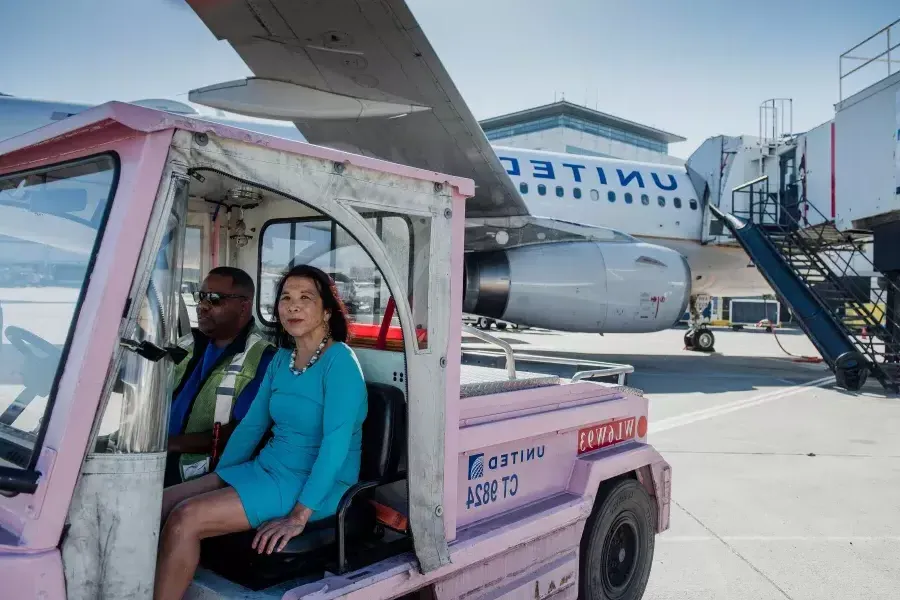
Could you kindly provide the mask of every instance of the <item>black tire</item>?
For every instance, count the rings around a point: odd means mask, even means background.
[[[693,349],[693,341],[694,329],[688,329],[684,336],[684,342],[685,348],[689,349]]]
[[[640,483],[633,479],[626,479],[602,485],[597,499],[605,497],[600,506],[596,507],[587,521],[582,537],[580,552],[579,600],[641,600],[649,578],[654,553],[657,518],[653,501]]]
[[[703,352],[713,352],[714,348],[715,338],[712,332],[706,328],[702,328],[695,331],[693,335],[693,348],[698,351]]]
[[[498,330],[502,331],[507,329],[507,323],[499,322],[495,322],[495,325]]]
[[[862,388],[866,381],[869,369],[869,364],[865,357],[858,352],[850,351],[843,354],[838,357],[835,362],[834,371],[836,379],[836,385],[849,391],[858,391]]]

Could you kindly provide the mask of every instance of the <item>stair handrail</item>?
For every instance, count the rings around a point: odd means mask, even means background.
[[[798,198],[797,211],[803,222],[788,211],[781,210],[781,202],[771,202],[770,194],[765,194],[762,200],[757,200],[752,188],[764,182],[768,188],[768,174],[732,188],[732,207],[736,193],[751,193],[748,209],[751,224],[776,225],[789,235],[788,244],[792,243],[807,256],[828,281],[840,289],[845,287],[839,280],[840,275],[832,268],[841,269],[844,275],[860,275],[850,262],[857,254],[874,272],[878,272],[873,262],[859,247],[860,242],[838,229],[833,218],[827,217],[807,198]],[[855,293],[848,293],[846,304],[850,305],[860,320],[880,332],[885,344],[884,352],[880,353],[874,349],[874,344],[870,337],[866,345],[872,354],[896,354],[900,346],[900,340],[893,340],[881,321],[865,304],[884,305],[883,316],[887,316],[886,294],[889,288],[900,294],[900,288],[887,278],[880,278],[883,283],[878,291],[874,302],[863,303]],[[823,235],[829,225],[844,239],[837,242],[830,242]],[[818,291],[807,284],[810,290],[824,305],[829,305]],[[817,216],[821,222],[811,225],[809,219],[810,207],[814,220]],[[856,336],[843,321],[840,325],[856,340]],[[773,218],[773,223],[763,223],[765,215]],[[758,224],[754,217],[758,205],[760,217]],[[770,201],[773,205],[774,213],[767,210]],[[783,225],[782,216],[787,218],[789,225]],[[823,253],[828,257],[828,263],[821,257]],[[799,267],[792,266],[800,275]],[[806,269],[809,277],[811,266]],[[816,242],[816,249],[810,246]],[[849,253],[849,259],[844,255]]]
[[[848,250],[826,249],[821,246],[817,249],[809,247],[810,237],[803,234],[818,225],[808,225],[804,228],[789,212],[784,214],[798,227],[792,231],[796,236],[788,239],[806,254],[826,275],[831,275],[827,278],[836,286],[842,286],[838,280],[838,276],[823,258],[819,254],[834,252],[835,254],[828,257],[835,266],[842,267],[845,274],[848,272],[859,277],[858,271],[852,266],[851,261],[842,256],[844,252],[848,252],[852,255],[857,252],[876,272],[874,265],[865,254],[858,249],[852,239],[848,239],[843,242],[851,244],[852,248]],[[857,312],[870,317],[872,326],[881,326],[880,321],[854,294],[850,294],[849,299]],[[834,221],[826,220],[819,225],[834,225]],[[812,293],[824,300],[817,291],[811,288]],[[900,292],[900,289],[891,282],[886,282]],[[798,206],[808,202],[808,200],[798,201]],[[882,288],[878,295],[881,300],[881,294],[887,290]],[[820,230],[818,234],[820,239],[824,230]],[[839,234],[844,233],[834,227]],[[778,215],[771,215],[777,220]],[[813,205],[813,210],[819,210]],[[843,264],[839,264],[839,259]]]
[[[835,225],[835,230],[839,233],[844,234],[836,226],[833,218],[827,217],[811,202],[807,199],[798,199],[798,207],[805,209],[811,208],[813,212],[821,218],[821,222],[814,225],[809,225],[809,220],[805,215],[803,218],[804,223],[801,223],[789,213],[784,214],[798,227],[799,231],[805,231],[813,227],[820,225]],[[768,182],[768,175],[764,175],[735,187],[732,191],[732,214],[735,214],[734,205],[734,194],[743,192],[745,188],[752,188],[752,186],[764,181]],[[876,271],[873,261],[864,253],[860,252],[860,256],[871,266],[873,271]],[[751,204],[750,213],[752,217],[753,211],[752,205],[755,200],[752,195],[750,199]],[[889,281],[887,282],[900,292],[900,288]],[[851,244],[855,244],[851,239],[847,239],[846,243]],[[852,269],[848,261],[847,266]],[[751,220],[755,224],[761,224],[756,222]],[[769,202],[764,201],[766,205]],[[776,217],[779,215],[771,215]]]
[[[899,62],[891,57],[891,52],[900,48],[900,43],[892,45],[891,40],[891,29],[896,25],[900,24],[900,17],[898,19],[881,29],[853,47],[841,54],[839,58],[839,101],[844,102],[844,80],[849,76],[875,62],[886,62],[888,71],[888,78],[893,72],[892,63]],[[871,57],[861,57],[850,54],[882,34],[886,34],[885,49],[875,56]],[[845,72],[844,60],[849,60],[864,61],[863,64],[857,66]]]
[[[732,193],[731,197],[732,201],[732,208],[731,213],[736,215],[738,214],[735,208],[735,195],[739,193],[744,193],[747,189],[749,192],[750,200],[748,204],[748,210],[746,211],[749,215],[749,219],[751,223],[755,223],[753,216],[753,204],[755,197],[753,189],[756,185],[764,182],[766,184],[765,191],[768,196],[768,175],[763,175],[732,188]]]

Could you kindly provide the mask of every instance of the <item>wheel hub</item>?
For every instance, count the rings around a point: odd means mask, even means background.
[[[610,533],[604,544],[603,562],[602,585],[607,595],[611,598],[618,597],[628,586],[632,579],[638,560],[638,535],[636,523],[630,513],[619,517],[610,529]]]

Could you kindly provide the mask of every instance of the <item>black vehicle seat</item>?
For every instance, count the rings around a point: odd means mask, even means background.
[[[402,391],[388,384],[367,383],[368,401],[368,414],[363,426],[361,463],[359,482],[346,492],[340,503],[337,516],[316,521],[310,531],[317,534],[305,539],[302,534],[289,542],[280,553],[295,555],[319,551],[323,544],[317,541],[336,543],[337,519],[343,507],[347,520],[349,537],[358,537],[362,529],[371,529],[374,524],[374,511],[368,507],[368,503],[356,502],[357,506],[351,506],[351,502],[362,493],[398,479],[398,468],[406,443],[406,406]]]
[[[234,581],[255,589],[278,580],[288,579],[308,570],[312,571],[334,562],[341,572],[347,543],[373,535],[376,530],[374,510],[367,500],[378,486],[398,481],[406,477],[400,470],[406,447],[406,404],[403,392],[394,386],[378,383],[367,383],[368,402],[366,419],[363,425],[361,464],[359,482],[350,488],[342,498],[336,515],[308,523],[302,534],[290,540],[282,551],[267,555],[259,555],[251,546],[256,530],[206,539],[202,548],[202,564]]]

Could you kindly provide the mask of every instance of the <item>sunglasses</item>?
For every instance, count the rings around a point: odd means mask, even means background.
[[[216,306],[226,299],[250,299],[246,296],[237,294],[227,294],[223,293],[198,291],[193,293],[194,300],[198,303],[207,302],[212,305]]]

